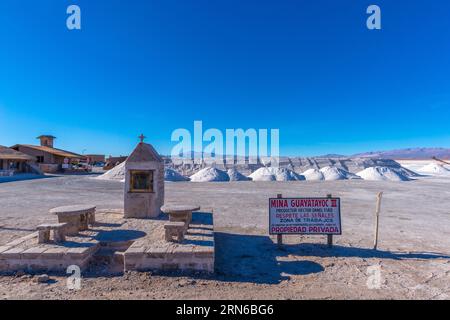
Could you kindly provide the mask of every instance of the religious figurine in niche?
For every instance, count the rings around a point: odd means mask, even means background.
[[[154,192],[153,187],[153,183],[154,171],[152,170],[130,170],[130,192]]]

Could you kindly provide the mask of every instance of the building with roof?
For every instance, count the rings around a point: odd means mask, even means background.
[[[54,148],[54,141],[55,137],[50,135],[42,135],[36,138],[40,140],[40,145],[17,144],[11,147],[13,149],[32,157],[39,167],[42,172],[52,173],[68,169],[68,164],[75,164],[86,158],[79,154],[60,149]]]
[[[87,160],[88,163],[91,164],[103,163],[104,164],[106,162],[105,155],[99,154],[86,154],[85,156]]]
[[[34,158],[28,155],[10,148],[4,146],[0,146],[0,175],[11,175],[15,173],[30,172],[34,172],[37,170],[33,166]]]

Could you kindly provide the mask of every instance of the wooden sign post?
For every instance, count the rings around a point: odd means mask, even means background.
[[[277,234],[277,242],[278,248],[282,248],[283,240],[282,234]],[[278,199],[282,198],[282,194],[277,194],[277,198],[280,198]]]
[[[333,236],[332,234],[328,234],[327,237],[327,244],[328,248],[332,248],[333,244]],[[327,194],[327,198],[332,198],[332,194]]]
[[[379,217],[381,206],[381,201],[383,192],[379,192],[377,195],[377,201],[375,215],[374,235],[374,245],[373,249],[376,250],[377,248],[378,242],[379,224]]]

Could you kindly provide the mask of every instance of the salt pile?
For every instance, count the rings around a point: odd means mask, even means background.
[[[109,170],[103,174],[97,177],[96,178],[96,179],[103,180],[112,180],[125,182],[125,162],[120,163],[120,164]]]
[[[426,173],[440,175],[445,175],[450,174],[450,170],[449,170],[442,165],[440,164],[435,163],[431,163],[417,170],[424,173]]]
[[[165,181],[174,182],[189,181],[190,179],[182,175],[175,170],[170,168],[166,168],[165,171],[164,175],[164,179]]]
[[[292,181],[305,180],[305,177],[296,173],[291,170],[284,168],[267,167],[263,167],[258,169],[249,176],[254,181]]]
[[[250,178],[245,176],[246,175],[241,174],[237,169],[233,168],[229,169],[228,169],[227,173],[230,181],[246,181],[250,180]]]
[[[330,166],[326,166],[319,170],[324,176],[325,180],[335,181],[336,180],[357,179],[361,179],[360,177],[354,174],[339,168]]]
[[[378,167],[373,167],[367,168],[357,173],[358,177],[359,176],[365,180],[380,181],[408,181],[410,180],[407,176],[403,175],[399,172],[387,167],[382,167],[376,166]]]
[[[229,181],[230,179],[227,173],[223,171],[216,168],[208,167],[201,170],[194,174],[190,177],[190,180],[194,182],[216,182]]]
[[[276,177],[270,169],[274,169],[273,168],[269,168],[263,167],[258,169],[248,176],[254,181],[276,181]]]
[[[314,169],[309,169],[302,173],[302,174],[306,179],[307,180],[318,181],[323,180],[325,179],[324,175],[320,170]]]

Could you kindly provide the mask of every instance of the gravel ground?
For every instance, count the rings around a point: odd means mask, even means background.
[[[216,274],[211,276],[196,275],[135,273],[116,276],[92,273],[83,274],[81,290],[67,290],[66,277],[51,275],[51,281],[45,284],[37,283],[36,276],[22,275],[0,277],[0,298],[9,299],[250,299],[406,299],[450,299],[450,178],[428,177],[409,182],[341,181],[191,183],[166,183],[166,203],[186,203],[202,205],[202,211],[213,211],[215,219],[216,261]],[[0,245],[29,233],[39,224],[56,220],[48,211],[52,207],[71,204],[96,204],[99,209],[119,209],[123,205],[122,183],[113,181],[100,181],[88,176],[63,176],[43,179],[0,183]],[[331,250],[324,246],[326,239],[322,236],[286,236],[284,250],[278,249],[267,234],[268,223],[267,199],[280,193],[285,196],[323,196],[330,194],[341,197],[343,235],[335,237],[335,245]],[[376,192],[384,191],[381,216],[379,250],[371,250]],[[367,285],[373,268],[381,272],[380,285],[374,289]]]

